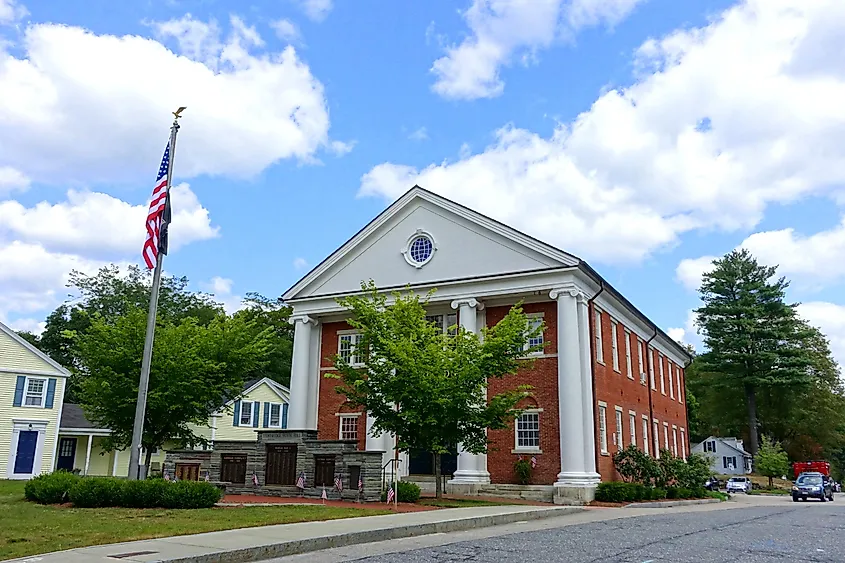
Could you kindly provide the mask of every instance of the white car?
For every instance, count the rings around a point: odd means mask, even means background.
[[[752,488],[752,484],[749,478],[745,477],[731,477],[727,482],[726,486],[726,490],[728,493],[737,492],[749,493]]]

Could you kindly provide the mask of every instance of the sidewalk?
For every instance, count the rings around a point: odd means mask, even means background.
[[[583,511],[581,507],[550,507],[508,505],[450,509],[362,517],[320,522],[311,522],[241,529],[88,547],[12,560],[21,563],[112,563],[121,562],[229,563],[253,561],[350,545],[437,533],[452,532],[524,521],[555,517]]]

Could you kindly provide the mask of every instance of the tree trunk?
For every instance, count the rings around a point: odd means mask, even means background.
[[[773,489],[773,477],[769,476],[768,479],[768,487],[769,489]]]
[[[434,455],[435,475],[436,485],[435,489],[436,493],[436,498],[441,500],[442,496],[441,469],[441,453],[435,453]]]
[[[752,456],[756,456],[759,447],[757,413],[756,402],[756,393],[754,387],[749,384],[745,384],[745,391],[747,403],[749,431],[749,452]]]
[[[153,450],[148,449],[146,453],[144,464],[144,476],[145,478],[149,476],[149,471],[151,463],[152,451]]]

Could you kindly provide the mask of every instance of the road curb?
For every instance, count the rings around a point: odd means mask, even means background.
[[[353,545],[440,533],[447,533],[508,524],[523,521],[545,519],[584,511],[584,507],[553,507],[521,512],[458,518],[436,522],[403,526],[386,527],[342,534],[322,536],[237,549],[208,554],[157,560],[163,563],[244,563]]]
[[[718,503],[723,502],[719,499],[715,499],[709,498],[707,499],[677,500],[675,501],[663,501],[643,503],[632,503],[624,506],[621,508],[662,508],[693,505],[702,504]]]

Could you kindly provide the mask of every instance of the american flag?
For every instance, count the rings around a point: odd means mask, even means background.
[[[166,481],[170,481],[171,479],[170,474],[168,472],[164,472],[164,478]]]
[[[362,493],[364,488],[363,479],[362,481],[362,476],[359,475],[358,486],[359,493]]]
[[[155,268],[159,252],[167,255],[167,242],[168,228],[171,218],[171,212],[167,184],[168,180],[167,175],[170,158],[170,143],[167,144],[154,187],[146,221],[147,236],[143,246],[143,258],[149,270]]]
[[[388,490],[387,495],[387,501],[386,499],[387,504],[389,504],[393,501],[395,494],[394,490],[391,484]]]
[[[340,476],[336,476],[334,480],[335,489],[342,493],[343,487],[343,485],[342,480]]]
[[[534,456],[532,456],[531,461],[531,465],[532,469],[537,467],[537,458]]]
[[[254,472],[252,475],[252,481],[254,486],[258,486],[259,485],[259,481],[256,474]]]
[[[305,486],[305,475],[303,471],[299,476],[296,482],[296,487],[304,490]]]
[[[322,489],[321,499],[323,500],[327,500],[327,493],[324,485]]]

